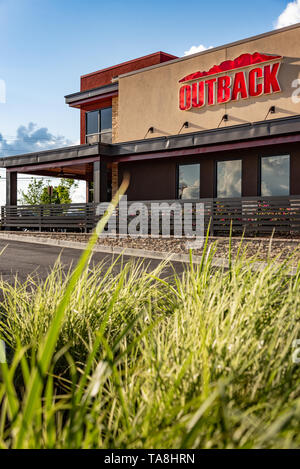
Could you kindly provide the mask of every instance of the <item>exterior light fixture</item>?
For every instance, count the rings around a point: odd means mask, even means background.
[[[179,135],[180,133],[183,128],[189,128],[189,122],[187,121],[183,123],[178,133]]]
[[[153,134],[154,132],[154,127],[152,126],[150,127],[149,127],[144,137],[144,140],[147,136],[148,134],[149,133]]]
[[[229,118],[228,114],[224,114],[221,119],[220,124],[219,122],[218,129],[223,121],[225,122],[228,122]]]
[[[265,120],[266,120],[269,114],[273,114],[276,113],[276,109],[274,105],[270,107],[265,118]]]

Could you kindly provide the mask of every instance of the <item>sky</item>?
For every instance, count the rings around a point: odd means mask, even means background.
[[[64,95],[79,91],[80,75],[161,50],[178,56],[182,56],[292,24],[300,21],[300,0],[290,2],[282,0],[252,0],[246,3],[240,0],[214,1],[191,0],[185,3],[178,0],[153,0],[149,2],[130,0],[24,0],[0,0],[0,157],[21,153],[79,143],[79,110],[68,107],[64,102]],[[0,204],[4,203],[4,171],[0,175]],[[81,184],[76,194],[76,201],[84,200],[84,190]],[[25,187],[27,181],[21,181],[20,188]]]

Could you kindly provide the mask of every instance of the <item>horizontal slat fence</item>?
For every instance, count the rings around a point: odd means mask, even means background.
[[[128,202],[129,211],[127,215],[117,209],[115,218],[117,231],[126,232],[129,222],[136,222],[136,210],[140,205],[142,215],[148,220],[148,233],[150,233],[151,222],[157,233],[162,233],[161,220],[169,216],[167,208],[157,208],[157,204],[185,204],[182,213],[182,217],[194,229],[196,225],[197,203],[202,203],[204,210],[204,226],[205,232],[210,222],[210,233],[214,235],[228,235],[231,223],[234,234],[264,235],[272,233],[274,229],[276,234],[300,234],[300,196],[292,196],[288,197],[249,197],[226,199],[174,200]],[[97,213],[97,204],[91,203],[87,204],[46,205],[28,206],[1,206],[1,227],[12,229],[35,229],[41,231],[47,230],[60,231],[83,231],[87,232],[93,229],[100,217]],[[170,213],[170,233],[174,234],[174,211]],[[131,215],[130,206],[134,211]],[[176,210],[175,216],[179,216]]]

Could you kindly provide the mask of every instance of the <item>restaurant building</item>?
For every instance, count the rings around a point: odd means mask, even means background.
[[[1,159],[0,164],[7,172],[7,189],[6,207],[17,206],[17,173],[73,178],[86,181],[86,202],[93,203],[110,200],[121,181],[124,172],[130,172],[130,185],[127,192],[128,200],[136,201],[192,199],[233,203],[266,199],[285,201],[285,208],[296,210],[300,193],[300,24],[298,24],[180,58],[163,52],[159,52],[82,76],[80,82],[80,91],[66,96],[66,104],[80,111],[80,145]]]

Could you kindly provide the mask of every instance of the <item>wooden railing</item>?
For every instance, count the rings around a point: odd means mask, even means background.
[[[155,214],[155,210],[151,204],[155,203],[181,204],[188,203],[193,205],[184,207],[183,215],[194,227],[196,222],[196,203],[202,203],[204,210],[204,225],[206,230],[211,221],[210,232],[215,235],[228,235],[231,222],[234,235],[243,233],[261,235],[274,232],[278,234],[300,234],[300,196],[291,196],[289,197],[248,197],[229,199],[171,200],[155,201],[141,201],[149,219],[149,233],[152,220]],[[41,231],[49,230],[60,231],[83,231],[87,232],[93,229],[100,217],[97,213],[97,204],[91,203],[87,204],[49,205],[25,206],[1,206],[1,229],[33,229]],[[116,216],[117,232],[120,227],[125,230],[133,216],[121,217],[117,209]],[[174,227],[174,213],[171,211],[170,224],[172,235]],[[160,209],[160,217],[168,216],[166,211]],[[129,206],[134,202],[128,202]]]
[[[95,225],[97,221],[96,214],[96,204],[67,204],[57,205],[53,204],[49,205],[31,205],[1,206],[1,226],[6,227],[22,229],[37,229],[40,231],[52,229],[57,231],[69,229],[80,231],[87,231],[92,229]]]

